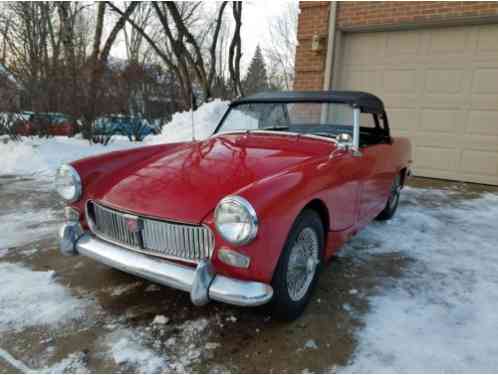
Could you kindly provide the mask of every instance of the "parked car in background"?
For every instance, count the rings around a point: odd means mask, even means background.
[[[119,135],[127,136],[130,140],[142,141],[146,136],[158,134],[160,132],[160,128],[154,125],[146,119],[141,117],[115,115],[113,116],[107,116],[98,118],[95,122],[94,131],[94,135],[102,135],[106,136]]]
[[[215,300],[242,306],[254,306],[269,303],[274,316],[284,319],[294,319],[302,313],[309,300],[321,268],[344,243],[374,219],[387,220],[395,214],[401,190],[411,170],[411,144],[406,138],[391,137],[385,106],[377,96],[361,92],[324,91],[320,92],[283,92],[265,93],[239,99],[231,104],[213,135],[207,140],[149,146],[84,159],[60,167],[56,179],[57,190],[66,203],[66,222],[59,232],[61,253],[68,255],[81,254],[113,267],[161,284],[189,292],[193,304],[200,305]]]
[[[20,135],[29,136],[35,135],[46,136],[67,136],[72,137],[80,131],[80,125],[77,120],[68,115],[60,113],[50,113],[30,112],[26,111],[21,113],[15,125],[16,133]]]

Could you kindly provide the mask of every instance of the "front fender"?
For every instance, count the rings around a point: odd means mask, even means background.
[[[309,163],[306,167],[288,171],[253,183],[235,193],[247,199],[253,206],[257,213],[259,221],[259,230],[257,236],[250,244],[241,246],[234,246],[227,243],[217,234],[214,225],[213,213],[212,212],[206,222],[214,229],[216,241],[216,248],[213,257],[213,263],[218,273],[224,274],[228,276],[270,283],[281,253],[295,219],[304,207],[311,201],[315,199],[323,199],[322,180],[316,172],[319,163]],[[235,268],[220,262],[217,257],[217,251],[222,247],[228,247],[250,256],[251,262],[248,269]]]

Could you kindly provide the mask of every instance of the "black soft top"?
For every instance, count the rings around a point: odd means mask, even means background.
[[[331,90],[327,91],[287,91],[263,92],[240,98],[232,102],[230,106],[235,106],[240,104],[261,103],[290,103],[294,102],[325,103],[338,103],[347,104],[360,109],[361,111],[369,113],[384,113],[384,106],[382,101],[376,96],[369,93],[358,91],[336,91]]]

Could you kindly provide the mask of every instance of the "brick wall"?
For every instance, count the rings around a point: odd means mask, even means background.
[[[337,12],[336,27],[345,30],[373,27],[385,27],[401,25],[408,25],[429,23],[434,24],[463,19],[472,19],[491,16],[498,16],[498,2],[406,2],[402,1],[394,2],[352,2],[346,1],[338,3]],[[323,2],[311,2],[301,1],[298,28],[298,37],[299,45],[296,52],[296,77],[294,86],[296,90],[304,90],[321,89],[323,85],[327,44],[329,9],[331,3]],[[324,49],[318,54],[311,51],[311,38],[316,33],[323,37],[322,41]]]
[[[296,77],[294,84],[294,90],[306,90],[321,89],[323,85],[326,53],[326,37],[328,33],[328,23],[330,2],[300,2],[300,12],[298,24],[298,45],[296,51],[296,59],[295,63]],[[311,49],[312,36],[316,33],[323,37],[322,43],[325,49],[319,53],[312,52]]]
[[[478,17],[494,15],[498,15],[498,2],[414,2],[394,1],[396,2],[344,2],[339,4],[337,15],[337,27],[344,29],[351,27],[357,28],[362,26],[387,25],[395,25],[425,23],[429,22],[434,23],[448,21],[452,19]]]

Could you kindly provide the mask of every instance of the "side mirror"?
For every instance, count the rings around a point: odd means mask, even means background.
[[[341,133],[336,136],[337,145],[338,149],[345,150],[351,149],[353,146],[353,139],[351,135],[347,133]]]
[[[337,148],[337,150],[342,150],[351,151],[353,156],[357,157],[361,157],[363,155],[362,154],[354,145],[353,137],[350,134],[346,133],[341,133],[336,136]],[[331,155],[332,158],[335,153],[335,152]]]

